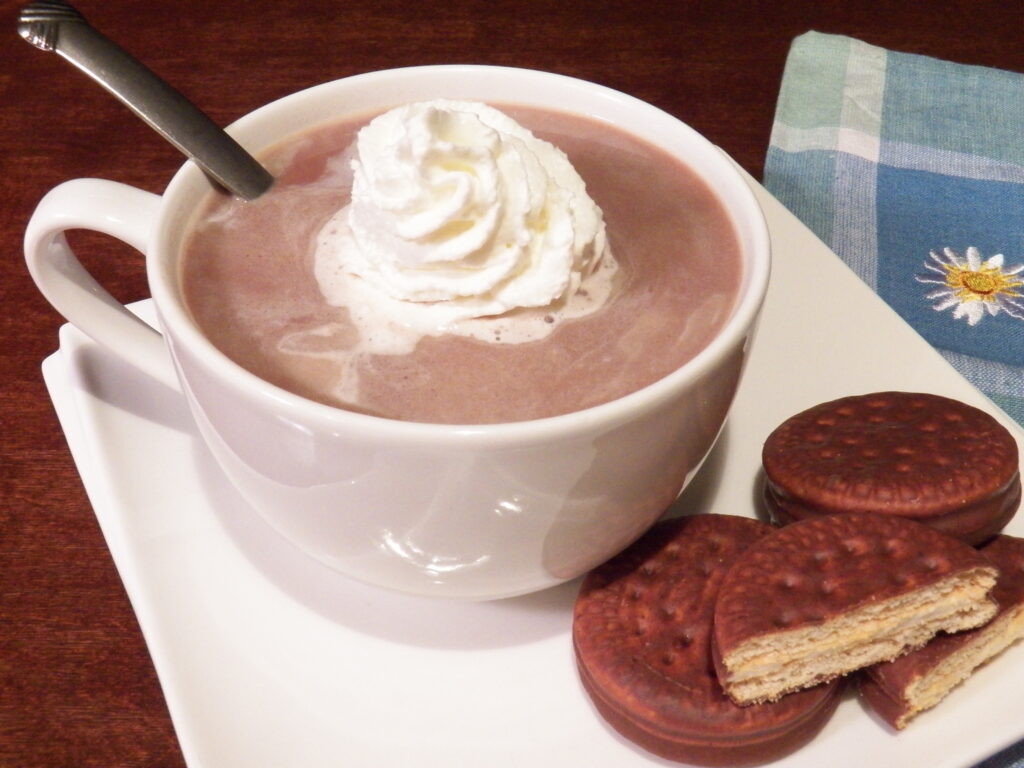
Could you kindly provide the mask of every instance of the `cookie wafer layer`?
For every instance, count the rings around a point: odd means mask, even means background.
[[[988,413],[958,401],[930,394],[902,392],[882,392],[848,397],[815,406],[786,420],[767,438],[761,454],[765,473],[764,499],[770,515],[780,525],[823,514],[865,511],[908,517],[977,545],[1001,530],[1014,515],[1021,500],[1018,448],[1012,435]]]
[[[1011,644],[1024,636],[1024,539],[1000,534],[980,550],[999,570],[999,578],[991,593],[999,607],[999,612],[990,622],[979,628],[951,635],[940,635],[920,649],[889,662],[869,667],[862,678],[860,690],[864,698],[875,711],[894,728],[901,729],[917,714],[936,705],[953,689],[976,669],[1000,653]]]
[[[833,683],[804,691],[772,704],[740,708],[725,695],[716,679],[710,649],[714,603],[725,571],[748,546],[773,532],[769,525],[752,519],[721,515],[701,515],[660,522],[632,547],[590,573],[584,581],[574,609],[573,639],[578,668],[584,686],[600,714],[625,737],[653,753],[669,759],[702,765],[735,766],[763,763],[785,755],[812,739],[835,710],[843,686]]]
[[[939,631],[957,631],[981,625],[996,613],[996,604],[987,596],[996,581],[997,569],[971,546],[926,526],[898,517],[858,512],[812,518],[787,526],[753,544],[728,572],[719,591],[714,618],[714,649],[718,676],[728,694],[740,704],[775,700],[785,694],[894,657],[923,645]]]

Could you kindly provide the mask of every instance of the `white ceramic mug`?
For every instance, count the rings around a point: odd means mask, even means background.
[[[712,343],[682,368],[646,388],[609,403],[570,414],[528,422],[464,427],[403,422],[347,412],[301,398],[263,381],[230,361],[201,334],[183,304],[177,266],[187,222],[212,184],[192,162],[184,164],[161,197],[110,181],[75,180],[56,187],[41,201],[28,226],[24,245],[29,268],[41,291],[72,324],[151,375],[184,390],[200,432],[228,478],[271,526],[314,557],[360,580],[414,594],[481,599],[523,594],[575,577],[613,555],[648,528],[685,486],[711,449],[734,396],[769,276],[770,248],[764,217],[741,174],[719,150],[677,119],[637,99],[597,85],[549,73],[497,67],[455,65],[397,69],[350,77],[301,91],[256,110],[228,128],[243,146],[254,152],[306,127],[346,114],[363,114],[402,103],[441,97],[523,104],[594,116],[660,146],[697,171],[717,193],[732,216],[741,241],[744,264],[740,297],[730,319]],[[143,324],[95,283],[68,248],[63,231],[74,228],[92,229],[118,237],[145,253],[150,287],[162,335]]]

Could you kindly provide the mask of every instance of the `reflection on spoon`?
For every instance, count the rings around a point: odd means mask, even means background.
[[[88,24],[82,15],[69,4],[52,0],[44,0],[27,5],[19,15],[18,32],[25,40],[42,50],[56,52],[97,81],[195,162],[220,185],[241,198],[251,200],[263,194],[274,183],[271,174],[224,131],[187,99],[132,56]]]

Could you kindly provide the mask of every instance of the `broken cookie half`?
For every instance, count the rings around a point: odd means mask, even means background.
[[[1000,607],[997,616],[982,627],[951,635],[940,635],[924,647],[893,660],[869,667],[861,679],[860,689],[864,699],[880,717],[896,729],[902,729],[919,713],[935,706],[977,669],[1024,636],[1024,539],[999,534],[979,550],[999,569],[999,579],[991,594]]]
[[[713,650],[717,675],[728,696],[740,705],[774,701],[787,694],[899,656],[924,645],[940,632],[956,632],[984,625],[997,613],[997,603],[989,596],[998,576],[997,567],[971,546],[924,525],[902,518],[863,512],[810,518],[783,528],[753,544],[725,575],[715,606]]]

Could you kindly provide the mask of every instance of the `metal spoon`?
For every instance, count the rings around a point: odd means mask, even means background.
[[[206,115],[187,99],[123,49],[93,28],[75,8],[64,2],[45,0],[27,5],[19,15],[18,32],[27,41],[42,50],[58,53],[98,82],[196,163],[219,184],[242,199],[251,200],[263,194],[274,183],[271,174]]]

